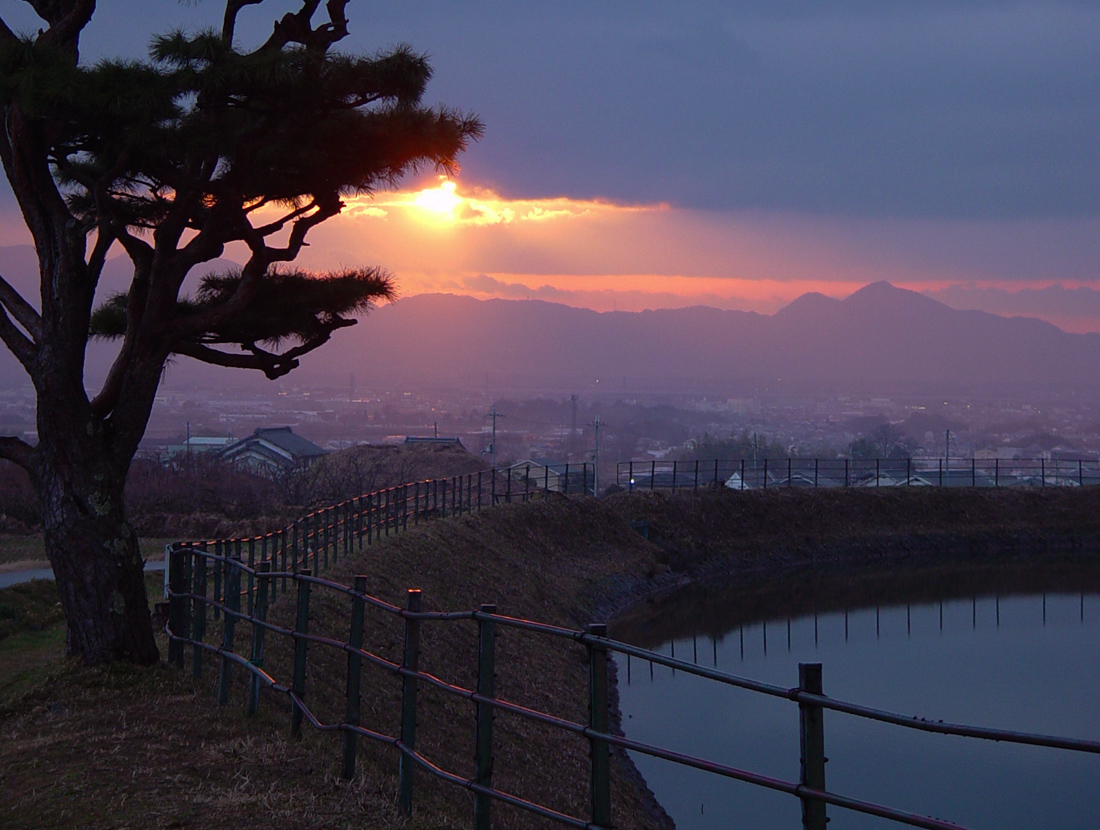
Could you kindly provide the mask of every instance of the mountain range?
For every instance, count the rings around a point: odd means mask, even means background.
[[[442,384],[559,389],[605,386],[612,390],[685,390],[711,387],[803,391],[989,390],[1090,389],[1097,387],[1100,364],[1100,334],[1070,334],[1038,319],[956,310],[917,293],[878,281],[841,300],[815,293],[805,294],[773,315],[699,307],[633,312],[598,312],[539,301],[481,300],[455,295],[417,295],[379,309],[345,335],[339,347],[326,347],[308,360],[318,373],[337,365],[362,377],[392,383],[414,376]]]
[[[805,294],[773,315],[700,307],[629,312],[599,312],[536,300],[479,300],[465,295],[419,294],[378,308],[354,327],[336,333],[331,342],[303,359],[303,366],[284,381],[293,384],[335,383],[343,388],[354,374],[361,389],[428,385],[535,391],[599,390],[640,392],[719,390],[731,395],[789,391],[800,392],[996,391],[1026,394],[1055,390],[1090,394],[1100,388],[1100,334],[1071,334],[1038,319],[957,310],[915,292],[878,281],[841,300],[816,293]],[[166,385],[263,384],[260,376],[178,360],[166,371]],[[0,273],[33,300],[36,262],[30,246],[0,248]],[[105,374],[113,349],[107,344],[91,344],[87,371],[91,385]],[[0,381],[7,385],[26,382],[13,358],[0,349]],[[125,268],[113,261],[104,273],[104,292],[125,287]]]

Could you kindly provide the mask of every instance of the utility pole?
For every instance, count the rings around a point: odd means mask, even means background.
[[[570,452],[576,452],[577,448],[577,419],[578,397],[576,394],[572,394],[570,399],[571,405],[571,441]]]
[[[496,426],[497,418],[506,417],[497,411],[495,404],[487,417],[492,417],[492,425],[491,442],[487,452],[491,455],[493,469],[497,468],[496,441]]]
[[[601,424],[599,414],[597,413],[592,424],[590,424],[594,429],[594,442],[595,440],[594,463],[593,496],[598,496],[598,473],[599,461],[600,439],[600,428]]]

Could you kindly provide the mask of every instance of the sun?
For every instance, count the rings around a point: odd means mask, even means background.
[[[463,202],[463,198],[456,193],[456,184],[452,181],[444,181],[437,187],[420,191],[412,201],[414,205],[429,213],[433,218],[444,220],[455,220],[454,210]]]

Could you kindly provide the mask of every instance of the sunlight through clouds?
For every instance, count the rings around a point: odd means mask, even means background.
[[[560,197],[533,199],[507,199],[485,188],[460,189],[455,181],[442,177],[437,186],[409,192],[400,192],[347,198],[344,213],[349,216],[381,218],[400,211],[415,219],[427,222],[477,226],[550,221],[619,213],[636,213],[668,210],[668,204],[638,205],[625,205],[596,200],[582,200]]]

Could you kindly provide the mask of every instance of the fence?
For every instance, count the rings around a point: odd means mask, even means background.
[[[255,537],[211,541],[218,553],[238,557],[253,567],[259,562],[271,562],[273,569],[289,570],[326,568],[340,556],[341,547],[345,556],[356,543],[360,549],[378,539],[405,531],[411,522],[414,526],[429,519],[474,512],[495,504],[527,501],[535,494],[544,492],[589,493],[594,485],[594,466],[585,464],[562,465],[552,476],[547,468],[526,466],[409,483],[371,492],[310,513],[285,528]],[[168,589],[168,553],[166,549],[165,585]]]
[[[1049,486],[1083,486],[1100,484],[1100,460],[1014,459],[816,459],[791,458],[787,459],[763,459],[755,462],[751,459],[691,461],[627,461],[617,463],[616,484],[625,489],[697,489],[701,487],[722,485],[736,490],[793,487],[920,486],[964,487]]]
[[[169,547],[169,662],[183,669],[187,647],[191,645],[193,674],[201,675],[205,653],[219,658],[218,703],[228,704],[231,672],[238,667],[248,674],[247,708],[251,715],[259,710],[262,687],[289,697],[291,735],[298,736],[306,719],[318,730],[343,734],[342,775],[354,776],[359,736],[390,746],[400,755],[398,794],[400,810],[408,816],[413,810],[415,769],[474,793],[474,828],[490,830],[493,802],[501,801],[567,826],[600,830],[612,827],[610,749],[614,746],[789,794],[801,800],[805,828],[825,830],[828,804],[931,830],[959,830],[958,825],[829,792],[825,784],[824,709],[920,731],[1100,754],[1100,743],[946,723],[873,709],[824,696],[821,664],[800,664],[798,687],[786,688],[724,673],[608,638],[603,624],[579,631],[497,614],[495,606],[483,604],[477,611],[423,612],[420,591],[409,591],[406,609],[365,594],[366,577],[357,577],[353,588],[313,576],[304,557],[291,556],[292,569],[274,570],[275,555],[247,565],[236,555],[224,555],[224,545],[187,543]],[[799,782],[789,782],[636,741],[611,732],[608,696],[608,656],[613,651],[733,686],[798,704],[801,768]],[[587,741],[590,749],[590,815],[578,818],[493,787],[494,713],[505,712],[563,730]],[[587,660],[589,722],[580,723],[519,705],[494,695],[496,631],[502,628],[553,637],[584,647]],[[476,708],[474,777],[468,778],[441,768],[417,750],[418,687],[423,684],[470,702]],[[464,688],[418,670],[422,624],[453,624],[472,621],[477,644],[476,688]],[[325,723],[307,706],[307,665],[311,647],[331,648],[347,654],[346,713],[339,723]],[[391,736],[381,724],[360,724],[360,674],[367,663],[390,673],[401,685],[400,719]],[[363,649],[364,611],[369,606],[404,622],[403,658],[399,664]],[[317,588],[345,596],[349,603],[348,639],[344,641],[309,633],[311,594]],[[266,635],[290,638],[294,654],[291,676],[279,681],[263,668]],[[266,620],[278,584],[293,584],[296,597],[295,629],[278,626]],[[222,620],[221,644],[207,642],[207,609]],[[247,656],[237,653],[236,626],[251,625]]]

